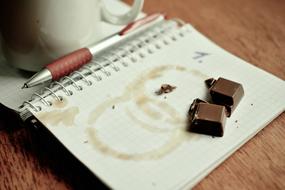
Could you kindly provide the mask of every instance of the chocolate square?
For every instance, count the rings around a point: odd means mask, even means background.
[[[218,80],[210,79],[209,79],[205,81],[209,89],[212,100],[215,104],[223,105],[226,107],[227,111],[227,116],[229,117],[236,107],[244,95],[244,91],[242,85],[239,83],[222,78],[218,78]]]
[[[207,103],[198,99],[197,99],[195,100],[194,100],[190,107],[189,114],[189,131],[208,135],[222,137],[224,133],[224,129],[226,118],[226,110],[224,106],[213,104]]]

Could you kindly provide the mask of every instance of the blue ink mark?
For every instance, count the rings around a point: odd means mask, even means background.
[[[197,51],[194,53],[197,54],[193,57],[191,57],[195,60],[197,60],[210,55],[210,53],[203,52],[199,52]]]

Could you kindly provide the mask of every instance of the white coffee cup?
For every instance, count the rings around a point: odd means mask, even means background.
[[[20,69],[32,71],[37,71],[47,64],[51,61],[67,53],[100,40],[102,38],[101,21],[117,25],[124,25],[134,20],[137,16],[142,8],[144,0],[134,0],[134,4],[128,12],[122,15],[115,15],[109,11],[101,0],[12,0],[1,0],[0,5],[0,19],[1,23],[2,45],[3,51],[8,63]]]

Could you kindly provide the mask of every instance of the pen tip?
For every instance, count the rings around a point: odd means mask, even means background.
[[[28,88],[28,85],[25,83],[22,87],[22,89],[27,88]]]

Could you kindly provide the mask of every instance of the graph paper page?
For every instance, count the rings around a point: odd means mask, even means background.
[[[156,43],[159,47],[152,46],[152,54],[146,48],[140,52],[144,55],[135,57],[137,61],[132,62],[126,57],[127,66],[120,63],[116,63],[120,70],[116,72],[111,66],[105,69],[112,74],[107,77],[104,72],[98,73],[104,80],[96,82],[94,75],[87,78],[93,81],[93,86],[86,86],[82,80],[79,84],[83,86],[83,91],[76,91],[71,85],[70,89],[75,93],[71,96],[64,96],[63,102],[57,102],[52,99],[53,107],[43,107],[42,111],[34,114],[72,153],[96,175],[112,188],[117,189],[179,189],[193,186],[227,157],[264,127],[284,110],[285,102],[285,85],[283,81],[270,74],[255,67],[232,55],[214,44],[189,25],[187,25],[163,39],[170,43],[164,43],[162,38]],[[204,83],[205,79],[223,77],[240,83],[244,86],[245,95],[232,115],[226,122],[224,136],[220,138],[187,132],[187,113],[190,105],[195,98],[209,99],[208,90]],[[161,95],[155,93],[162,84],[169,84],[177,87],[173,92]],[[39,102],[34,106],[42,106]]]

